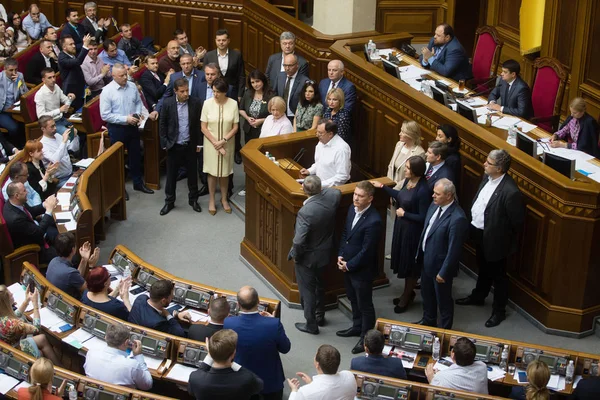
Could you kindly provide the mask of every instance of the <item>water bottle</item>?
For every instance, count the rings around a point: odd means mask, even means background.
[[[266,157],[270,159],[271,157],[271,155],[269,151],[266,151],[265,154]]]
[[[437,337],[435,337],[434,344],[433,343],[432,358],[436,361],[440,359],[440,345],[439,338]]]
[[[376,44],[371,40],[369,40],[367,47],[367,51],[370,59],[373,56],[376,50]]]
[[[565,380],[566,384],[572,384],[574,379],[574,376],[575,368],[572,360],[570,360],[568,365],[567,366],[566,371],[566,375]]]
[[[508,346],[506,345],[504,345],[503,351],[502,351],[500,363],[499,367],[504,371],[508,370],[507,369],[508,363]]]
[[[509,139],[510,139],[512,143],[516,143],[516,139],[518,128],[516,124],[511,127],[509,127],[509,133],[508,131]]]
[[[74,385],[70,384],[68,386],[68,396],[69,400],[76,400],[78,399],[78,395]]]
[[[127,279],[131,277],[131,271],[129,265],[127,265],[123,273],[123,279]]]

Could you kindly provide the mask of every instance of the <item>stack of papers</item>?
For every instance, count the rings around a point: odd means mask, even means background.
[[[520,119],[516,117],[511,117],[505,116],[501,118],[492,123],[492,127],[493,126],[497,128],[504,129],[508,130],[508,129],[521,121]]]
[[[401,79],[401,80],[405,81],[408,79],[420,79],[422,75],[424,75],[428,73],[428,71],[424,69],[411,65],[408,66],[399,68]]]
[[[517,126],[522,132],[526,133],[536,128],[538,126],[525,121],[521,121],[517,123]]]
[[[189,377],[191,373],[197,370],[197,368],[190,367],[183,365],[179,364],[175,364],[172,368],[167,375],[167,378],[177,381],[182,382],[189,382]]]
[[[160,366],[164,359],[162,358],[151,357],[146,355],[144,355],[144,359],[146,364],[149,369],[152,369],[157,370]]]
[[[548,388],[557,391],[561,391],[565,389],[566,385],[565,377],[563,376],[559,376],[558,374],[554,374],[550,376],[550,379],[547,385]]]
[[[487,375],[489,380],[494,381],[499,380],[505,378],[506,374],[506,372],[496,365],[489,365],[488,367],[488,371]]]
[[[94,335],[80,328],[66,337],[61,340],[65,342],[78,349],[82,348],[84,343],[95,336]]]
[[[63,211],[69,210],[70,208],[71,194],[70,192],[59,191],[56,195],[57,200]]]
[[[88,158],[86,159],[80,160],[80,161],[74,164],[76,166],[80,168],[88,168],[94,160],[94,158]]]
[[[72,231],[76,230],[77,226],[77,222],[73,217],[72,213],[70,211],[66,211],[64,212],[59,212],[55,213],[55,219],[60,220],[69,220],[66,222],[61,222],[58,224],[64,224],[65,229],[68,231]]]
[[[12,293],[14,300],[17,304],[17,306],[19,306],[25,301],[26,297],[26,289],[18,282],[16,282],[8,287],[8,290]],[[30,302],[25,310],[27,312],[32,310],[33,306],[32,302]]]
[[[466,103],[470,106],[473,107],[477,107],[485,105],[487,105],[487,101],[485,99],[478,97],[475,97],[471,98],[466,98],[461,100]]]
[[[20,383],[20,381],[8,375],[4,374],[0,374],[0,393],[4,395]]]
[[[93,349],[102,350],[107,347],[107,346],[106,342],[94,336],[92,336],[92,337],[84,342],[83,345],[88,351]]]
[[[57,315],[51,310],[47,307],[45,307],[40,309],[40,319],[41,325],[54,332],[64,332],[71,329],[73,325],[71,325]]]

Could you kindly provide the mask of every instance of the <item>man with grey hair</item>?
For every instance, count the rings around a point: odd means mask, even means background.
[[[117,323],[108,326],[106,333],[105,339],[107,347],[90,349],[87,353],[84,368],[86,376],[113,384],[145,391],[151,389],[153,382],[151,374],[145,362],[142,352],[142,345],[140,340],[129,340],[130,333],[129,328],[122,324]],[[130,347],[132,356],[130,358],[127,351]]]
[[[463,211],[456,201],[456,190],[453,183],[448,178],[443,178],[436,182],[433,192],[433,202],[428,209],[425,220],[425,227],[421,235],[415,261],[422,265],[421,280],[421,291],[423,299],[423,317],[417,324],[437,327],[437,310],[439,306],[441,316],[441,323],[439,327],[446,329],[452,329],[454,306],[452,295],[452,281],[457,274],[463,244],[466,238],[468,227],[468,221]]]
[[[298,61],[298,69],[299,73],[305,76],[309,77],[309,67],[305,58],[295,53],[296,37],[292,32],[285,31],[281,33],[280,40],[281,52],[273,54],[269,57],[265,74],[268,78],[272,87],[275,83],[280,72],[285,72],[283,57],[289,54],[296,54]]]
[[[494,287],[493,313],[485,323],[485,327],[494,327],[498,325],[505,319],[506,307],[508,300],[509,280],[506,272],[507,258],[517,251],[519,234],[522,228],[524,220],[524,206],[521,194],[512,177],[507,174],[511,163],[511,155],[505,150],[497,149],[491,151],[483,165],[485,174],[473,201],[471,211],[471,217],[470,234],[476,246],[476,256],[479,273],[476,286],[468,297],[456,300],[457,305],[483,305],[485,299],[488,295],[493,283]]]
[[[344,75],[344,63],[340,60],[333,60],[328,63],[327,72],[328,70],[328,77],[320,81],[319,86],[319,90],[322,102],[326,110],[328,108],[327,99],[327,95],[330,90],[340,87],[344,93],[344,107],[351,115],[356,99],[356,89],[353,83],[350,82]]]
[[[111,23],[111,18],[97,18],[97,4],[94,2],[86,2],[84,5],[84,10],[86,17],[81,22],[85,33],[88,34],[95,39],[96,43],[102,44],[108,29]]]
[[[288,260],[294,259],[296,276],[306,323],[295,323],[296,328],[301,331],[313,334],[319,334],[318,326],[323,326],[325,322],[323,270],[332,260],[332,250],[333,244],[336,212],[341,198],[341,193],[338,189],[330,188],[321,189],[321,179],[315,175],[308,175],[304,181],[302,187],[307,197],[297,215],[293,244],[288,255]]]

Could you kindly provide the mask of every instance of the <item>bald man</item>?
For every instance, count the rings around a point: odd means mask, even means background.
[[[255,288],[248,286],[243,286],[237,294],[237,298],[240,309],[238,316],[225,318],[224,329],[233,329],[238,335],[237,350],[234,361],[255,373],[263,380],[264,384],[262,395],[265,400],[281,400],[283,395],[283,389],[285,378],[280,357],[280,353],[286,354],[291,350],[291,344],[279,319],[266,311],[258,312],[259,297]]]
[[[339,60],[333,60],[328,63],[328,78],[321,80],[319,84],[319,90],[322,102],[326,110],[328,106],[327,103],[327,93],[334,88],[339,88],[343,90],[345,96],[344,107],[348,112],[352,113],[356,98],[356,88],[344,75],[344,64]]]
[[[182,70],[180,65],[179,54],[179,43],[175,40],[170,40],[167,45],[167,56],[162,58],[159,62],[158,66],[158,70],[162,73],[166,75],[171,69],[175,72],[179,72]]]

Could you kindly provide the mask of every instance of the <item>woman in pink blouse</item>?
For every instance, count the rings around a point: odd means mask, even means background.
[[[285,116],[286,104],[282,97],[276,96],[269,101],[268,107],[270,114],[265,120],[262,126],[260,137],[261,138],[285,134],[293,132],[293,126],[289,119]]]
[[[595,157],[599,157],[598,140],[598,125],[595,119],[586,112],[586,104],[583,98],[578,97],[572,100],[570,104],[570,110],[571,114],[556,133],[555,132],[550,141],[551,147],[560,147],[579,150]],[[565,142],[558,139],[567,140]]]

